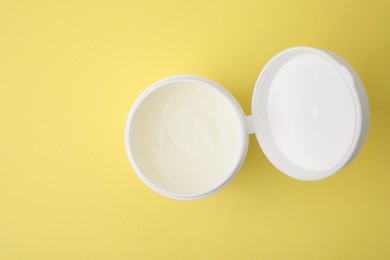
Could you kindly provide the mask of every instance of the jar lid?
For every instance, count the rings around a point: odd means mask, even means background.
[[[256,83],[252,101],[252,112],[251,125],[258,141],[267,158],[283,173],[294,178],[302,180],[318,180],[332,175],[347,165],[357,155],[365,140],[369,124],[369,108],[368,99],[362,82],[357,74],[349,64],[337,55],[323,50],[307,47],[294,47],[281,52],[271,59],[262,71]]]

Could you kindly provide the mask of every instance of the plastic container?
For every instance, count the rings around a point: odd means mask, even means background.
[[[126,150],[130,161],[138,176],[152,189],[166,196],[177,199],[196,199],[208,196],[220,190],[231,181],[240,169],[245,159],[247,151],[249,134],[254,133],[263,151],[272,164],[285,174],[296,179],[308,181],[323,179],[337,172],[350,163],[360,151],[366,138],[369,125],[369,108],[368,99],[362,82],[352,67],[340,57],[328,51],[309,47],[295,47],[283,51],[272,58],[263,69],[256,83],[252,100],[252,115],[245,116],[242,109],[236,100],[225,88],[210,80],[202,77],[190,75],[178,75],[161,80],[150,87],[137,99],[128,116],[125,133]],[[173,192],[164,187],[144,173],[134,155],[134,146],[131,141],[132,128],[134,123],[134,118],[140,105],[149,96],[157,90],[173,82],[197,82],[215,89],[229,102],[229,106],[233,108],[235,115],[241,119],[237,121],[240,130],[241,140],[238,159],[234,161],[234,165],[218,183],[199,193]]]

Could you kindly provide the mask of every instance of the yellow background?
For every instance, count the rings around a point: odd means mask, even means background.
[[[390,259],[390,27],[390,1],[301,0],[289,1],[181,1],[142,0],[118,1],[0,1],[0,259],[301,259]],[[208,198],[195,201],[177,201],[158,195],[141,182],[128,162],[124,145],[124,128],[128,112],[137,97],[150,85],[161,78],[182,73],[202,75],[220,83],[233,93],[248,115],[254,84],[262,68],[272,56],[286,48],[299,45],[306,45],[328,49],[339,54],[354,66],[364,82],[370,99],[372,114],[371,126],[366,144],[358,157],[350,166],[328,179],[316,182],[301,182],[283,175],[265,158],[255,138],[251,136],[247,160],[238,176],[222,191]]]

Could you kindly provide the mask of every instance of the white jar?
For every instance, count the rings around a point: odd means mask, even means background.
[[[177,199],[196,199],[208,196],[220,190],[232,180],[243,164],[247,151],[249,134],[255,133],[258,141],[267,158],[282,172],[294,178],[302,180],[318,180],[332,175],[350,163],[358,153],[365,140],[369,124],[369,108],[368,99],[363,85],[359,77],[350,65],[338,56],[327,51],[308,47],[294,47],[279,53],[268,62],[257,80],[252,100],[252,116],[245,116],[239,104],[227,90],[218,84],[206,78],[190,75],[180,75],[167,78],[152,85],[137,99],[128,116],[125,133],[126,148],[129,159],[138,176],[150,187],[163,195]]]

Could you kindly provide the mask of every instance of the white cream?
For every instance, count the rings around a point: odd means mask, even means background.
[[[240,112],[224,94],[212,86],[197,81],[180,81],[167,84],[155,90],[144,98],[135,111],[130,127],[130,149],[134,160],[143,178],[161,191],[180,196],[194,196],[212,191],[224,183],[232,174],[241,158],[245,135]]]

